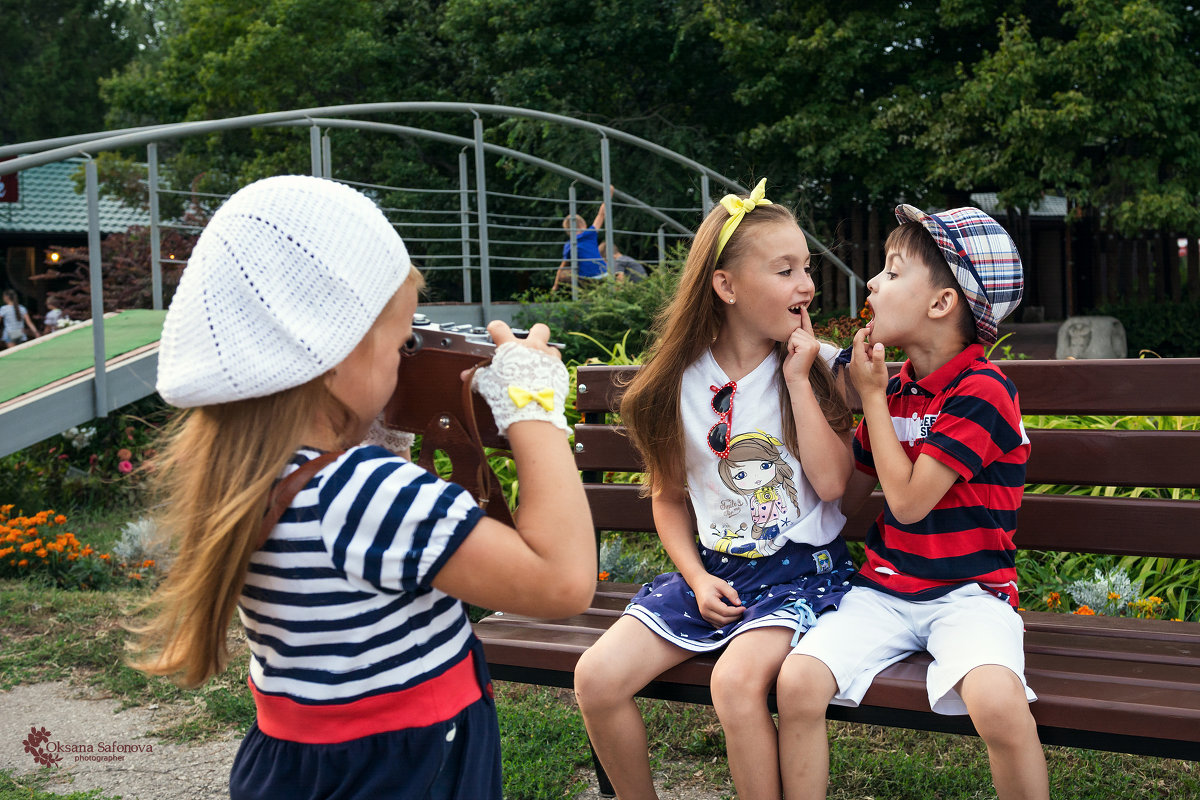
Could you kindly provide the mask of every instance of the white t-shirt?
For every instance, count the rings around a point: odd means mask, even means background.
[[[773,353],[737,383],[733,396],[730,451],[725,460],[715,455],[708,442],[709,430],[721,420],[711,404],[716,391],[730,381],[708,350],[683,373],[680,404],[686,439],[687,489],[697,520],[698,535],[702,546],[720,552],[752,558],[773,554],[789,540],[817,547],[835,539],[845,521],[839,502],[824,502],[816,495],[796,458],[783,446],[782,413],[776,381],[779,358]],[[821,357],[830,363],[839,351],[835,346],[822,344]]]

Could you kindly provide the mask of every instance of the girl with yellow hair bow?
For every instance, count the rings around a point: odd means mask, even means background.
[[[852,417],[827,363],[838,351],[815,340],[807,310],[815,295],[808,244],[791,210],[766,198],[764,179],[748,195],[729,195],[713,208],[696,233],[675,297],[656,322],[657,339],[624,395],[620,413],[644,462],[659,537],[677,569],[650,582],[576,666],[576,693],[592,743],[620,798],[654,797],[644,724],[632,696],[656,676],[699,652],[721,653],[712,674],[712,699],[725,731],[731,772],[740,798],[780,798],[781,792],[776,729],[766,699],[793,638],[823,612],[837,607],[853,568],[839,534],[844,519],[837,505],[852,469],[848,446]]]

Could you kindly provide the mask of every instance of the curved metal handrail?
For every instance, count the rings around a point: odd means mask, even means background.
[[[316,117],[363,115],[403,112],[452,112],[523,117],[548,121],[592,131],[600,136],[628,143],[685,166],[737,192],[745,193],[749,190],[741,184],[687,157],[635,135],[601,124],[553,113],[503,105],[454,102],[417,102],[413,101],[337,105],[278,112],[270,112],[213,120],[173,123],[52,139],[0,147],[0,158],[28,151],[29,147],[40,148],[38,152],[0,162],[0,176],[96,150],[109,150],[188,136],[194,134],[312,120]],[[806,237],[856,286],[865,283],[845,263],[809,231],[804,230]]]

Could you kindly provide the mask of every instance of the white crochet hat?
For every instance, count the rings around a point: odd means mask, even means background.
[[[410,261],[405,245],[383,213],[365,195],[340,183],[307,176],[280,176],[257,181],[236,192],[218,209],[198,240],[167,313],[159,349],[157,391],[167,402],[179,407],[210,405],[268,395],[303,384],[339,365],[366,334],[382,310],[410,273]]]

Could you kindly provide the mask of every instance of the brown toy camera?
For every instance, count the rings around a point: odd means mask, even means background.
[[[498,480],[488,462],[483,447],[508,450],[508,441],[499,435],[490,408],[480,396],[471,391],[469,380],[463,381],[461,374],[487,364],[496,349],[484,329],[467,325],[436,324],[419,314],[414,317],[413,335],[420,343],[415,354],[402,356],[395,391],[384,410],[385,421],[389,426],[421,435],[422,440],[417,464],[434,473],[434,456],[439,451],[446,453],[451,463],[451,474],[446,478],[469,490],[488,515],[509,525],[513,523]]]

